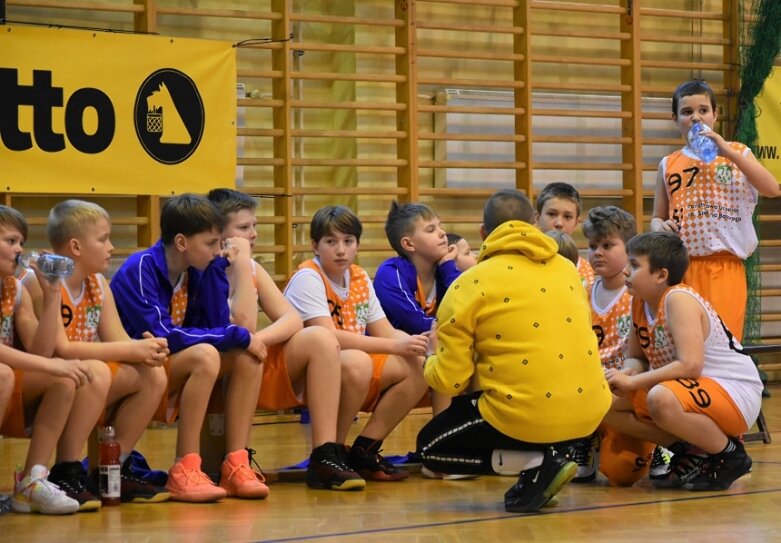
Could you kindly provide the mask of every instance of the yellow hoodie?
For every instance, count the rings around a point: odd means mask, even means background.
[[[462,274],[448,289],[437,315],[439,343],[436,354],[427,359],[424,374],[432,388],[445,394],[458,395],[474,380],[476,390],[483,390],[477,407],[487,422],[506,435],[529,443],[551,443],[587,436],[595,430],[610,406],[611,394],[603,373],[596,337],[591,328],[590,307],[577,270],[571,262],[557,254],[557,243],[532,225],[519,221],[510,221],[499,226],[484,241],[476,265]]]

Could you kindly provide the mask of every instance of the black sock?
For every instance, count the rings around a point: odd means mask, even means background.
[[[738,448],[737,447],[733,441],[732,439],[728,438],[728,441],[726,447],[722,450],[720,454],[721,454],[729,453],[734,451]]]
[[[352,447],[359,447],[373,453],[379,451],[383,442],[382,440],[376,440],[360,435],[356,437]]]

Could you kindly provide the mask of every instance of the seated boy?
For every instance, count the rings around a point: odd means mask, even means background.
[[[205,275],[203,271],[221,254],[222,217],[215,205],[203,196],[184,194],[167,199],[161,210],[161,239],[151,248],[131,255],[113,277],[110,285],[123,325],[131,338],[140,339],[147,333],[167,340],[171,354],[166,363],[168,374],[168,390],[163,399],[167,420],[173,421],[177,407],[179,415],[175,463],[169,471],[167,486],[173,500],[192,502],[216,501],[228,495],[244,498],[265,498],[269,491],[261,477],[250,468],[246,447],[260,387],[261,365],[266,355],[266,347],[261,336],[235,324],[206,328],[198,325],[205,315],[217,315],[221,322],[229,322],[229,307],[218,274]],[[200,434],[210,396],[218,377],[230,374],[226,395],[225,418],[225,440],[228,453],[222,464],[220,486],[216,486],[201,469]],[[226,267],[227,261],[221,257],[211,265]]]
[[[629,259],[626,284],[633,296],[632,311],[634,334],[630,335],[628,352],[623,371],[613,368],[606,370],[606,378],[618,395],[605,419],[607,424],[627,434],[668,447],[674,452],[670,474],[659,486],[682,486],[690,490],[725,490],[738,478],[750,471],[752,463],[738,437],[752,425],[760,411],[762,385],[752,359],[741,352],[741,346],[729,332],[708,302],[681,281],[688,267],[688,253],[681,238],[670,232],[655,232],[638,235],[627,244]],[[697,447],[708,455],[705,460],[693,447]]]
[[[81,473],[72,479],[61,481],[62,488],[47,479],[49,473],[47,466],[56,447],[59,465],[78,460],[89,434],[96,422],[105,400],[110,380],[108,368],[97,360],[66,360],[50,357],[54,351],[59,317],[60,295],[58,282],[49,280],[36,271],[42,288],[42,310],[40,322],[36,317],[29,294],[14,276],[28,230],[26,221],[19,212],[12,208],[0,205],[0,276],[2,280],[2,307],[0,333],[0,372],[6,393],[9,386],[14,389],[6,404],[0,403],[0,434],[16,437],[31,437],[23,470],[15,473],[15,486],[11,506],[14,511],[24,513],[64,514],[100,508],[100,501],[87,488],[86,474]],[[15,339],[29,352],[13,348]],[[34,415],[32,422],[25,419]]]
[[[536,201],[535,224],[544,232],[551,230],[560,230],[572,236],[577,227],[579,218],[582,208],[582,204],[579,192],[570,184],[562,182],[554,182],[545,186],[538,195]],[[584,288],[589,286],[594,280],[594,272],[586,259],[579,257],[577,265],[578,272],[581,277]]]
[[[340,348],[335,336],[323,327],[309,327],[303,330],[301,317],[285,298],[264,268],[250,258],[257,234],[256,227],[256,201],[247,194],[232,189],[214,189],[207,195],[219,208],[225,219],[223,238],[229,246],[243,244],[235,261],[227,270],[230,288],[229,296],[233,321],[252,330],[257,329],[258,305],[272,322],[261,331],[263,341],[268,347],[268,355],[264,363],[259,405],[269,409],[284,409],[302,405],[304,398],[310,411],[313,449],[307,469],[306,480],[310,488],[342,490],[363,489],[366,482],[346,465],[341,446],[336,444],[340,394],[338,390],[346,388],[341,370]]]
[[[408,477],[409,473],[393,466],[379,454],[383,440],[419,401],[427,389],[421,370],[422,357],[425,353],[427,338],[422,335],[409,335],[392,327],[382,310],[366,271],[354,264],[362,231],[361,222],[350,209],[343,206],[328,206],[318,210],[312,218],[310,234],[315,257],[301,264],[284,291],[285,296],[299,313],[307,327],[320,326],[334,332],[341,348],[342,371],[348,381],[343,384],[337,431],[337,441],[343,444],[355,414],[360,410],[373,413],[350,449],[347,458],[348,465],[364,478],[379,481],[396,481]]]
[[[614,206],[592,207],[582,226],[589,245],[588,259],[597,277],[588,289],[592,320],[592,326],[597,338],[603,368],[623,368],[628,339],[631,331],[631,296],[625,284],[624,271],[628,263],[625,244],[636,234],[636,225],[634,217],[624,210]],[[597,466],[613,485],[628,486],[642,478],[648,469],[648,461],[655,445],[623,434],[610,427],[601,427],[590,439],[580,441],[574,448],[574,459],[579,465],[578,473],[573,482],[586,482],[595,479]]]
[[[610,395],[600,362],[596,339],[591,329],[589,308],[574,266],[557,252],[557,242],[531,225],[535,212],[525,195],[515,190],[502,190],[492,196],[485,205],[481,234],[484,240],[477,265],[462,274],[450,287],[438,312],[439,329],[432,331],[424,372],[431,387],[454,398],[449,408],[432,419],[420,432],[417,439],[424,466],[436,472],[486,474],[520,472],[519,480],[505,495],[505,510],[512,512],[536,512],[573,478],[578,468],[550,446],[591,435],[610,406]],[[477,392],[457,396],[472,382]]]
[[[73,273],[60,282],[62,301],[61,311],[62,325],[59,329],[56,352],[62,357],[81,359],[94,358],[106,361],[112,375],[106,406],[111,417],[107,419],[116,428],[116,439],[120,446],[121,478],[121,498],[123,502],[161,502],[170,498],[168,492],[133,475],[130,470],[129,455],[154,415],[166,385],[166,375],[163,363],[168,354],[167,341],[163,338],[130,339],[122,326],[112,294],[102,273],[108,269],[113,247],[109,238],[111,227],[109,214],[97,204],[78,200],[68,200],[55,205],[50,212],[47,225],[47,236],[56,253],[71,258],[74,263]],[[62,471],[81,471],[82,467],[80,461],[61,466]]]

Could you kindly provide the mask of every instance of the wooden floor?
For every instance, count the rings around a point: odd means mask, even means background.
[[[12,514],[0,515],[0,541],[75,542],[79,541],[120,542],[182,541],[190,543],[228,541],[417,542],[599,541],[605,542],[648,541],[666,542],[781,541],[781,445],[756,443],[746,445],[754,461],[753,473],[736,482],[729,491],[717,493],[694,493],[683,490],[658,490],[644,480],[632,488],[610,488],[602,479],[591,485],[569,485],[559,496],[559,504],[532,515],[505,514],[502,497],[514,478],[484,477],[469,481],[426,480],[417,474],[400,483],[370,483],[365,491],[348,493],[309,490],[303,483],[279,482],[271,485],[271,496],[265,501],[226,500],[217,504],[199,505],[172,503],[105,508],[102,512],[58,517]],[[265,470],[303,461],[308,451],[308,428],[290,417],[258,416],[251,440]],[[149,429],[139,446],[154,468],[167,469],[172,460],[175,429]],[[425,413],[411,414],[385,443],[385,454],[402,454],[412,448],[417,430],[430,418]],[[0,492],[10,492],[13,466],[23,461],[26,441],[0,438]],[[772,386],[773,397],[765,400],[764,409],[770,429],[781,444],[781,385]]]

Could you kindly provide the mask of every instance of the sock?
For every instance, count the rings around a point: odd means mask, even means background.
[[[356,437],[352,447],[360,447],[368,451],[373,453],[379,451],[383,442],[382,440],[377,440],[360,435]]]
[[[522,471],[540,466],[542,464],[544,453],[540,451],[504,450],[499,449],[492,451],[491,462],[492,468],[494,472],[500,475],[518,475]]]
[[[736,450],[737,448],[735,444],[732,440],[728,438],[728,441],[726,447],[722,450],[720,454],[723,454],[732,452]]]

